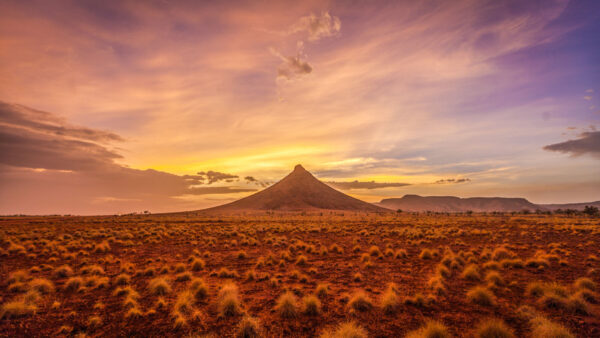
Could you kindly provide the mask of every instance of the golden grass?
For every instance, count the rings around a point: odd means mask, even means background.
[[[228,283],[223,285],[219,292],[218,297],[218,310],[219,314],[223,317],[228,317],[238,315],[242,313],[241,302],[240,304],[238,293],[238,287],[232,283]]]
[[[493,318],[491,319],[486,319],[479,323],[476,329],[476,338],[515,338],[514,332],[511,328],[506,325],[502,320]]]
[[[288,291],[281,295],[277,300],[275,308],[276,312],[283,318],[293,318],[297,316],[297,298],[293,293]]]
[[[358,325],[354,322],[349,322],[338,325],[338,327],[332,330],[326,330],[318,337],[323,338],[367,338],[368,336],[367,331],[363,328]]]
[[[451,337],[450,332],[449,334],[447,327],[443,323],[435,321],[428,321],[424,326],[416,330],[409,332],[406,336],[406,338],[447,338]]]

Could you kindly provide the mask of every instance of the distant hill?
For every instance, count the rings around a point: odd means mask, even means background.
[[[468,211],[479,212],[506,212],[521,211],[525,210],[534,211],[538,209],[543,210],[570,209],[583,210],[586,205],[590,205],[600,207],[600,201],[585,203],[559,204],[535,204],[523,198],[485,197],[462,198],[451,196],[430,196],[406,195],[401,198],[394,198],[384,199],[376,205],[393,210],[400,209],[404,211],[415,212],[431,211],[434,212],[464,212]]]
[[[587,206],[594,206],[600,208],[600,201],[594,201],[596,202],[579,203],[557,204],[539,204],[539,206],[547,210],[568,209],[572,209],[581,211],[582,210]]]
[[[231,203],[200,211],[215,212],[244,211],[261,210],[296,211],[333,210],[361,211],[372,212],[389,212],[389,210],[354,198],[334,189],[317,179],[300,165],[297,165],[292,172],[280,181],[273,185],[259,192]]]
[[[533,211],[540,207],[523,198],[480,197],[468,198],[462,198],[451,196],[430,196],[406,195],[401,198],[394,198],[384,199],[376,205],[394,210],[400,209],[404,211],[419,212],[423,211],[444,212],[464,212],[468,211],[479,212],[487,212],[498,211],[502,212],[521,211],[525,209]]]

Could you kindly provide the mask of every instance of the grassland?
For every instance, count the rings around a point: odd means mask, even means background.
[[[464,337],[589,337],[600,336],[599,286],[600,278],[600,219],[577,216],[551,215],[434,215],[418,214],[383,215],[327,213],[320,214],[259,214],[230,216],[150,215],[91,217],[3,217],[0,221],[0,336],[124,336],[313,337]]]

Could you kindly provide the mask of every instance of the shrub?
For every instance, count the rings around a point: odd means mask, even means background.
[[[327,296],[328,292],[328,285],[323,283],[319,284],[318,284],[316,288],[316,293],[318,297],[323,298]]]
[[[248,317],[250,316],[244,316],[238,325],[236,330],[235,337],[238,338],[257,338],[261,337],[261,329],[258,318]]]
[[[90,316],[88,319],[88,326],[91,328],[98,328],[102,323],[102,319],[100,316],[94,315],[95,316]]]
[[[385,314],[392,314],[396,311],[398,303],[398,297],[394,288],[391,284],[382,295],[381,298],[381,306]]]
[[[473,264],[469,264],[463,271],[462,276],[465,279],[469,280],[476,281],[481,279],[477,265]]]
[[[428,321],[424,326],[416,330],[409,332],[406,336],[406,338],[449,338],[450,336],[449,332],[445,325],[439,322],[435,321]]]
[[[495,297],[491,291],[487,287],[477,286],[469,290],[467,294],[467,298],[473,303],[485,306],[490,306],[495,305]]]
[[[579,278],[574,282],[574,286],[577,290],[586,289],[591,291],[595,291],[596,287],[596,283],[591,279],[586,277],[581,277],[583,278]]]
[[[221,316],[226,317],[233,316],[237,315],[241,313],[241,306],[240,302],[238,298],[238,289],[236,285],[231,283],[228,283],[223,286],[219,292],[218,299],[218,309]]]
[[[545,292],[544,286],[542,283],[538,282],[532,282],[527,285],[526,290],[526,294],[530,296],[538,298],[539,297],[543,296]]]
[[[505,284],[504,280],[501,276],[499,272],[495,271],[489,271],[485,276],[485,280],[490,284],[496,286],[501,286]]]
[[[303,297],[302,301],[303,307],[302,312],[307,315],[318,315],[321,311],[321,303],[317,297],[313,295],[308,295],[304,297]]]
[[[407,256],[407,254],[406,250],[402,249],[399,249],[395,251],[394,258],[398,259],[402,258],[406,258]]]
[[[114,292],[112,293],[116,296],[129,297],[137,298],[140,296],[139,295],[134,289],[129,286],[125,287],[120,287],[116,288]]]
[[[131,276],[127,274],[123,273],[115,277],[114,281],[114,285],[120,286],[129,284],[131,279]]]
[[[275,309],[281,317],[287,318],[291,318],[296,317],[297,313],[297,303],[296,296],[292,293],[288,291],[280,296],[277,301]]]
[[[54,286],[52,282],[51,281],[44,278],[38,278],[31,280],[29,283],[30,288],[37,291],[42,294],[46,294],[50,293],[54,291]]]
[[[477,326],[476,333],[476,337],[481,338],[514,338],[514,331],[509,327],[501,320],[497,319],[488,319],[483,321]]]
[[[79,289],[83,284],[83,279],[80,277],[70,277],[66,282],[64,286],[64,289],[67,291],[74,291],[79,290]]]
[[[192,276],[193,275],[189,272],[184,272],[177,274],[175,277],[175,281],[180,282],[184,281],[188,281],[191,280]]]
[[[421,259],[428,260],[433,258],[433,255],[432,250],[428,249],[423,249],[420,254],[419,256]]]
[[[35,304],[29,303],[22,299],[20,300],[16,300],[5,303],[1,305],[0,310],[0,319],[9,318],[13,318],[25,316],[32,315],[37,311],[37,307]]]
[[[178,294],[177,298],[174,305],[174,311],[175,315],[184,315],[191,314],[193,310],[194,297],[193,293],[189,290],[184,290]]]
[[[382,254],[378,246],[371,246],[369,250],[369,255],[374,257],[378,257],[382,256]]]
[[[204,268],[206,265],[205,261],[204,260],[200,258],[194,257],[192,261],[191,262],[191,269],[194,271],[198,271],[204,269]]]
[[[537,316],[532,318],[530,322],[532,326],[532,337],[541,338],[576,338],[568,329],[561,325],[553,322],[541,316]]]
[[[30,278],[29,273],[28,275],[27,271],[22,270],[18,270],[9,274],[9,278],[7,280],[8,284],[19,283],[23,283],[29,280]]]
[[[163,295],[170,292],[171,288],[168,282],[165,278],[159,277],[151,280],[148,285],[148,288],[151,294],[156,295]]]
[[[237,258],[241,260],[247,258],[247,255],[245,251],[239,251],[237,254]]]
[[[190,290],[193,294],[196,299],[199,300],[205,299],[208,295],[208,288],[207,286],[202,279],[198,278],[193,278],[190,284]]]
[[[67,265],[63,265],[59,267],[57,267],[54,271],[54,276],[57,278],[64,278],[73,275],[73,270]]]
[[[125,318],[128,319],[134,319],[142,317],[143,315],[142,311],[137,307],[134,306],[134,307],[129,308],[125,314]]]
[[[361,312],[366,311],[372,308],[372,302],[368,296],[364,291],[360,290],[354,293],[354,294],[349,301],[348,305],[349,305],[352,311],[357,311]]]
[[[296,261],[296,263],[297,265],[304,266],[307,264],[307,257],[303,255],[299,255]]]
[[[340,325],[334,330],[328,330],[324,332],[320,335],[320,338],[368,338],[367,331],[353,322],[348,322]]]

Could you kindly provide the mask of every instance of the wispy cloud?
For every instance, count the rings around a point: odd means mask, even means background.
[[[329,185],[335,188],[343,190],[364,189],[368,189],[370,190],[375,189],[379,189],[395,187],[396,188],[411,185],[408,183],[376,182],[374,181],[366,182],[361,182],[356,180],[349,182],[339,182],[333,181],[325,182]]]
[[[581,133],[577,139],[566,141],[545,146],[544,150],[570,154],[575,157],[587,154],[600,159],[600,131],[593,131]]]

